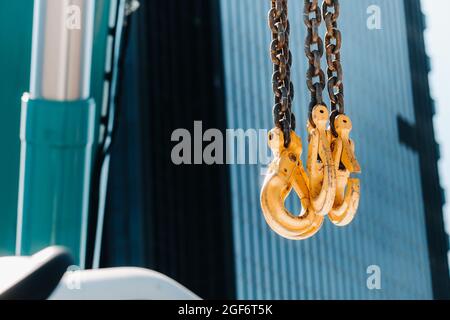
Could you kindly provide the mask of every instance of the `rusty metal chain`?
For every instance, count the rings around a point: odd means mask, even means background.
[[[304,0],[304,23],[308,29],[305,41],[305,52],[309,65],[306,75],[306,82],[311,95],[311,101],[309,107],[309,120],[312,127],[316,126],[312,118],[312,110],[317,105],[326,105],[323,99],[323,91],[328,84],[328,92],[331,104],[331,113],[330,120],[332,132],[336,134],[334,127],[334,120],[337,115],[344,114],[344,97],[343,74],[340,59],[340,53],[342,42],[341,33],[337,26],[340,10],[339,0],[324,0],[321,8],[318,0]],[[274,115],[274,121],[276,126],[282,129],[285,137],[285,147],[290,144],[290,131],[295,129],[295,117],[292,111],[292,103],[294,96],[294,90],[291,78],[292,55],[289,46],[290,26],[288,16],[288,0],[271,0],[271,9],[269,13],[269,26],[272,32],[271,55],[273,66],[272,84],[275,98]],[[319,29],[323,19],[326,27],[325,44],[319,33]],[[326,52],[327,64],[327,78],[321,67],[321,60]]]
[[[334,125],[335,118],[340,114],[344,114],[345,110],[344,103],[344,97],[343,74],[342,66],[340,61],[341,55],[342,38],[340,30],[338,28],[337,23],[340,13],[340,7],[339,0],[324,0],[322,8],[322,14],[327,30],[325,38],[326,57],[328,66],[327,72],[328,78],[328,89],[331,105],[330,125],[332,133],[337,136]]]
[[[322,20],[322,16],[318,0],[304,0],[304,22],[307,28],[307,35],[305,41],[305,53],[309,63],[309,66],[306,75],[307,86],[311,94],[311,100],[309,108],[309,119],[311,126],[316,127],[312,118],[312,110],[317,104],[325,105],[323,98],[323,91],[325,88],[326,83],[325,74],[321,67],[321,59],[324,53],[324,48],[323,41],[319,34],[319,30]]]
[[[294,96],[294,89],[291,78],[292,55],[289,46],[290,25],[288,17],[288,0],[271,0],[271,8],[268,15],[269,25],[272,32],[272,39],[270,51],[273,64],[273,68],[272,83],[275,100],[275,104],[273,109],[275,125],[283,131],[285,148],[290,145],[290,136],[291,130],[295,130],[295,117],[292,111],[292,103]]]

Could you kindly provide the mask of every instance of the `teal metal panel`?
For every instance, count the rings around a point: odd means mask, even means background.
[[[14,254],[16,241],[17,210],[19,183],[20,149],[20,99],[23,93],[29,90],[32,35],[33,9],[34,0],[21,0],[10,2],[0,1],[0,66],[0,123],[0,146],[4,151],[0,158],[0,201],[1,205],[0,216],[0,256]],[[92,93],[98,108],[96,108],[96,124],[100,118],[101,108],[103,101],[105,61],[107,42],[110,0],[96,0],[96,17],[94,29],[94,48],[92,76]],[[98,131],[96,127],[95,134],[95,141],[97,141]]]
[[[327,222],[317,236],[302,242],[294,242],[280,238],[267,228],[259,207],[259,190],[262,180],[262,165],[231,165],[230,170],[236,269],[237,297],[246,299],[432,299],[431,281],[418,157],[414,151],[401,144],[398,139],[397,118],[399,114],[414,124],[413,100],[407,42],[405,13],[402,0],[342,0],[340,25],[344,38],[342,53],[346,91],[347,110],[354,123],[353,136],[356,142],[357,154],[362,166],[362,198],[357,218],[350,226],[340,229]],[[269,56],[270,32],[266,22],[270,1],[238,0],[220,0],[228,124],[228,128],[272,128],[272,113],[271,64]],[[298,124],[297,132],[302,136],[306,148],[305,126],[307,118],[308,95],[305,84],[306,62],[303,51],[305,28],[302,18],[303,1],[289,1],[291,25],[291,47],[294,59],[292,76],[296,90],[294,106]],[[382,290],[368,290],[366,268],[374,264],[381,268]],[[367,29],[367,7],[377,5],[381,8],[382,30]],[[293,198],[288,200],[290,208],[299,209]]]
[[[39,100],[28,100],[28,96],[24,96],[22,110],[21,133],[22,149],[19,200],[19,207],[17,252],[26,255],[31,255],[51,245],[61,245],[68,248],[78,265],[84,266],[84,257],[86,245],[87,219],[91,170],[92,148],[94,139],[95,117],[95,103],[93,99],[83,101],[67,102],[59,102]]]
[[[31,40],[31,28],[33,12],[33,0],[22,0],[18,1],[0,1],[0,8],[0,125],[0,146],[2,150],[0,160],[0,256],[14,253],[16,236],[17,204],[17,192],[19,184],[19,170],[20,148],[19,132],[20,116],[20,97],[28,89],[30,64]]]
[[[20,148],[19,130],[20,120],[20,96],[28,89],[31,49],[31,39],[33,8],[33,0],[22,0],[18,1],[0,1],[0,117],[0,146],[2,150],[0,160],[0,256],[14,254],[15,246],[17,212],[16,214],[19,176]]]

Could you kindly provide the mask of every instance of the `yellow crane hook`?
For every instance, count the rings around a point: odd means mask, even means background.
[[[312,117],[315,127],[308,123],[309,139],[307,169],[309,176],[309,186],[311,209],[318,214],[323,216],[327,215],[333,206],[335,196],[336,176],[330,145],[331,135],[326,129],[329,117],[329,111],[324,105],[316,105],[312,111]]]
[[[284,144],[284,136],[281,129],[275,128],[269,134],[269,145],[274,155],[274,159],[270,165],[261,192],[261,205],[264,216],[269,226],[282,237],[293,240],[304,240],[316,234],[320,229],[324,221],[324,217],[315,213],[310,207],[310,198],[308,186],[308,178],[303,168],[301,159],[302,145],[300,138],[292,131],[291,134],[291,141],[287,149]],[[303,208],[303,213],[299,215],[294,215],[285,208],[285,200],[293,189],[299,197]]]
[[[360,179],[350,178],[350,173],[360,173],[361,169],[355,155],[354,143],[349,137],[352,127],[352,122],[348,116],[341,114],[334,119],[334,127],[338,137],[333,136],[331,145],[334,163],[336,170],[336,193],[333,206],[328,215],[333,224],[340,226],[346,226],[353,220],[358,209],[360,196]]]

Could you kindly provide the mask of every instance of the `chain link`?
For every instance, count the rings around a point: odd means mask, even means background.
[[[325,105],[323,99],[323,91],[325,88],[326,83],[325,74],[321,67],[321,60],[324,54],[324,48],[323,41],[319,33],[319,28],[322,21],[322,17],[318,0],[304,0],[304,22],[307,28],[307,35],[305,41],[305,53],[309,63],[309,66],[306,75],[307,86],[311,94],[311,100],[309,108],[309,120],[311,125],[315,127],[312,117],[312,110],[317,104]]]
[[[272,32],[272,39],[270,51],[273,64],[273,68],[272,83],[275,101],[275,104],[273,109],[275,126],[283,130],[285,146],[288,147],[290,143],[290,134],[291,130],[295,130],[295,117],[292,111],[292,103],[294,96],[294,89],[291,78],[292,55],[289,46],[290,25],[288,17],[288,11],[287,0],[271,0],[271,9],[269,12],[269,26]]]
[[[340,7],[339,0],[324,0],[322,8],[322,14],[327,30],[325,38],[326,57],[328,66],[327,72],[328,78],[328,90],[331,106],[330,126],[333,134],[337,136],[334,125],[335,118],[340,114],[344,114],[345,110],[344,103],[344,96],[343,73],[342,66],[340,61],[341,55],[342,38],[341,33],[338,29],[337,23],[340,13]]]
[[[337,26],[337,22],[340,14],[340,7],[339,0],[324,0],[321,8],[318,0],[304,0],[304,23],[307,28],[307,33],[304,46],[309,65],[306,75],[306,82],[311,95],[311,101],[309,107],[309,120],[311,125],[315,127],[312,117],[312,110],[317,105],[326,105],[323,99],[323,91],[327,85],[328,79],[328,92],[331,104],[331,111],[330,122],[332,131],[335,135],[334,120],[336,116],[345,112],[344,101],[343,71],[340,59],[340,54],[342,43],[341,33]],[[295,129],[295,117],[292,111],[292,103],[294,96],[294,90],[291,78],[292,55],[289,46],[290,26],[288,16],[288,0],[271,0],[271,9],[269,13],[269,26],[272,32],[271,55],[273,66],[272,84],[275,98],[274,115],[274,121],[276,126],[282,129],[285,137],[285,145],[288,146],[290,142],[290,131]],[[319,29],[323,19],[326,27],[325,44],[319,33]],[[326,52],[327,68],[327,79],[320,62]]]

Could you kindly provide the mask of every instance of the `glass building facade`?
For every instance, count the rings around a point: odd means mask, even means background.
[[[341,0],[341,17],[338,23],[343,35],[342,61],[344,72],[346,108],[354,126],[352,137],[356,143],[356,153],[362,168],[360,208],[356,220],[347,228],[337,228],[327,221],[316,237],[300,242],[284,240],[271,231],[265,222],[259,204],[259,196],[265,165],[197,165],[177,166],[171,162],[172,132],[179,128],[193,129],[194,121],[202,120],[204,129],[272,129],[272,111],[271,62],[269,57],[270,31],[266,21],[270,0],[142,0],[140,10],[132,16],[130,37],[119,101],[120,115],[112,149],[101,262],[102,266],[141,266],[159,271],[173,278],[204,298],[273,299],[417,299],[450,298],[450,287],[447,262],[448,238],[443,229],[442,205],[444,201],[437,171],[438,150],[433,133],[433,108],[427,81],[428,66],[422,37],[424,25],[419,0]],[[23,62],[30,58],[32,0],[21,0],[7,5],[0,4],[1,30],[11,30],[1,36],[8,48],[0,51],[2,67],[6,76],[1,77],[1,106],[0,144],[11,151],[1,159],[0,199],[3,203],[0,228],[0,255],[12,254],[14,248],[19,157],[19,96],[28,89],[29,70]],[[294,111],[297,117],[297,132],[302,138],[306,154],[306,125],[309,94],[306,89],[305,77],[307,62],[303,52],[305,33],[303,21],[303,0],[290,0],[291,44],[294,59],[292,73],[296,93]],[[109,0],[98,0],[94,65],[95,100],[100,107],[105,47],[101,36]],[[368,290],[368,267],[379,266],[381,274],[381,290]],[[380,10],[381,29],[369,29],[367,24],[375,7]],[[20,23],[7,18],[19,16],[28,22]],[[298,204],[291,198],[289,208],[298,210]],[[19,52],[17,62],[12,56]],[[94,247],[90,241],[88,252]]]
[[[356,142],[356,153],[363,169],[361,180],[362,195],[358,216],[350,226],[340,229],[327,222],[317,236],[306,241],[296,242],[285,240],[274,234],[265,223],[259,204],[259,193],[265,167],[260,165],[196,166],[174,166],[169,159],[172,146],[167,144],[174,129],[181,128],[192,130],[194,121],[202,119],[204,129],[272,129],[271,61],[269,56],[270,32],[266,22],[270,1],[241,0],[193,1],[188,5],[182,0],[144,4],[134,24],[136,31],[128,63],[128,83],[136,82],[139,93],[125,97],[126,108],[138,108],[139,119],[129,111],[130,118],[122,123],[122,139],[138,131],[139,145],[119,141],[112,159],[111,204],[108,214],[104,264],[111,265],[138,262],[166,273],[206,298],[273,299],[425,299],[450,297],[447,260],[448,240],[443,228],[442,204],[443,199],[436,167],[437,155],[432,124],[433,108],[427,81],[428,70],[422,35],[424,26],[419,0],[341,1],[341,17],[339,25],[344,37],[342,56],[345,78],[347,112],[354,122],[352,136]],[[291,27],[291,46],[294,61],[292,75],[296,91],[294,106],[300,134],[306,147],[305,125],[308,101],[305,79],[307,63],[303,53],[305,33],[303,22],[303,1],[290,0],[289,4]],[[381,290],[369,290],[367,270],[374,266],[381,269]],[[370,29],[367,22],[375,6],[380,11],[381,29]],[[136,193],[129,193],[122,185],[139,185],[143,205],[136,211],[136,200]],[[136,241],[136,224],[142,232],[142,241]],[[130,249],[124,254],[113,250],[117,246]],[[135,157],[143,164],[136,175]],[[123,215],[124,208],[129,208],[131,219]],[[295,200],[291,200],[290,208],[297,209]],[[119,240],[116,234],[130,234]],[[165,12],[164,18],[154,12]]]

